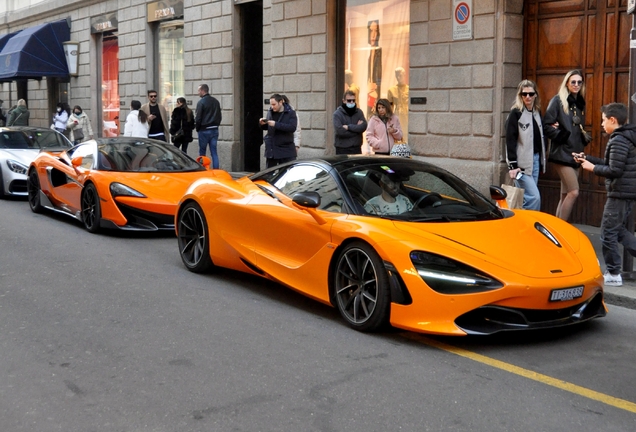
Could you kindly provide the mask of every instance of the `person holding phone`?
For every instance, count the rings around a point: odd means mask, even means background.
[[[618,103],[611,103],[601,108],[603,129],[610,136],[603,159],[582,153],[571,153],[574,159],[583,169],[605,178],[605,184],[607,191],[607,198],[605,203],[601,225],[601,234],[602,252],[606,267],[604,278],[605,285],[614,286],[622,286],[621,270],[622,266],[622,260],[619,248],[619,242],[632,256],[636,256],[636,238],[631,230],[627,230],[627,224],[636,199],[636,125],[627,124],[627,109],[625,105]]]
[[[538,184],[539,171],[542,167],[545,173],[546,148],[540,109],[540,100],[536,84],[529,80],[524,80],[519,83],[515,101],[506,122],[506,157],[508,165],[510,178],[514,180],[516,186],[524,189],[523,209],[540,211],[541,206],[541,199]]]

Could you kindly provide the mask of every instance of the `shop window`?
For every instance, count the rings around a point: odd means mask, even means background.
[[[158,46],[159,60],[159,80],[160,87],[158,90],[159,99],[166,109],[169,115],[176,106],[176,98],[185,96],[184,61],[183,57],[184,35],[183,20],[173,20],[161,24],[159,28]]]
[[[392,104],[395,113],[399,116],[403,131],[407,134],[408,128],[409,58],[410,0],[392,0],[380,1],[358,0],[347,0],[346,5],[344,29],[344,74],[345,90],[352,90],[356,95],[358,105],[365,113],[367,118],[372,115],[378,98],[388,99]],[[343,97],[340,93],[338,100]]]
[[[102,95],[103,137],[114,137],[119,135],[120,125],[120,100],[118,92],[119,66],[119,58],[118,37],[112,34],[104,34],[102,42]]]

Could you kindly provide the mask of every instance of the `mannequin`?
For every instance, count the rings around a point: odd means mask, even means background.
[[[406,83],[406,74],[404,68],[399,67],[395,69],[395,73],[397,84],[389,89],[387,95],[387,99],[392,103],[394,112],[398,117],[403,130],[406,135],[408,133],[409,91],[409,87]]]
[[[380,34],[379,24],[379,20],[373,20],[368,22],[368,42],[370,46],[370,52],[368,61],[367,100],[367,118],[373,114],[377,99],[381,97],[382,65],[382,49],[378,47]]]

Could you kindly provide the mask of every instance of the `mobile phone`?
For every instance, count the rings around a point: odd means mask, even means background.
[[[521,178],[523,174],[523,173],[524,172],[520,171],[516,174],[515,179],[517,180],[521,179]]]

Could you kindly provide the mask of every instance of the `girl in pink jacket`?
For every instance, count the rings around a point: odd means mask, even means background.
[[[403,134],[398,116],[393,114],[391,103],[386,99],[378,99],[375,106],[375,114],[369,119],[366,134],[366,138],[368,143],[373,150],[375,154],[389,155],[395,141],[399,141],[403,138]]]

